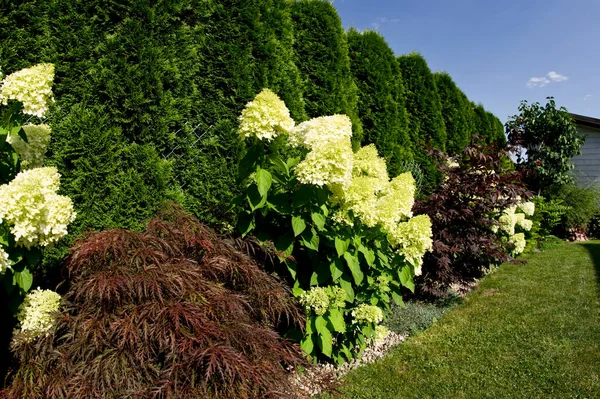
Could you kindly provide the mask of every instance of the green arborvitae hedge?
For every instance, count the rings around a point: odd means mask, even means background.
[[[404,88],[394,53],[382,36],[376,32],[371,31],[359,32],[353,28],[347,33],[349,50],[351,70],[359,91],[359,101],[358,105],[359,115],[363,128],[363,145],[374,143],[382,156],[386,159],[390,175],[395,175],[401,171],[401,162],[412,159],[412,147],[408,131],[407,116],[404,103]]]
[[[482,104],[476,104],[472,103],[472,107],[474,111],[474,122],[475,132],[483,143],[494,143],[503,147],[506,143],[506,138],[504,134],[503,124],[500,121],[495,115],[488,111],[486,111]]]
[[[338,114],[345,114],[349,116],[353,125],[353,139],[359,145],[362,139],[362,126],[358,115],[357,100],[357,88],[350,71],[350,63],[345,32],[340,18],[331,2],[324,0],[301,0],[290,3],[294,32],[294,47],[295,62],[301,74],[303,86],[303,94],[306,112],[309,117],[315,117]]]
[[[231,223],[231,215],[226,212],[229,201],[237,191],[235,167],[242,147],[237,135],[237,117],[243,106],[263,88],[268,87],[280,94],[296,119],[305,119],[301,79],[293,58],[293,30],[287,0],[265,0],[257,1],[175,0],[170,2],[73,0],[32,0],[21,2],[3,2],[0,6],[0,66],[5,74],[41,62],[52,62],[57,66],[54,90],[56,101],[49,163],[56,164],[63,175],[63,193],[73,198],[78,215],[74,231],[112,227],[136,228],[164,198],[175,198],[203,220],[214,225]],[[97,141],[101,136],[107,145]]]
[[[406,107],[410,121],[409,126],[413,141],[421,145],[425,143],[430,143],[433,147],[444,151],[446,147],[447,136],[442,113],[442,108],[439,95],[436,87],[434,78],[424,58],[420,54],[412,53],[398,57],[398,61],[406,90]]]
[[[456,85],[448,73],[442,72],[433,74],[441,103],[442,114],[447,134],[446,150],[449,154],[453,155],[461,153],[466,146],[470,143],[472,130],[472,112],[471,105],[464,94]]]

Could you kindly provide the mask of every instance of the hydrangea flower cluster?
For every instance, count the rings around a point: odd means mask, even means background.
[[[354,323],[358,324],[368,322],[376,324],[380,323],[383,319],[383,311],[379,307],[372,305],[365,304],[361,304],[351,312],[354,319]]]
[[[242,139],[249,137],[255,136],[259,139],[269,141],[282,134],[288,134],[293,128],[295,123],[291,117],[288,109],[283,101],[274,93],[268,89],[263,89],[251,102],[247,103],[239,118],[240,123],[239,132]]]
[[[48,145],[50,141],[51,128],[46,124],[36,125],[29,124],[22,127],[26,134],[27,138],[27,143],[19,135],[13,134],[9,134],[6,139],[6,140],[18,154],[21,160],[21,169],[28,169],[40,167],[43,165],[44,156]]]
[[[374,340],[376,344],[382,342],[387,336],[389,334],[389,330],[386,326],[382,325],[377,325],[375,328],[375,335]]]
[[[327,185],[338,185],[344,188],[348,187],[352,176],[352,170],[354,159],[351,143],[352,127],[350,119],[345,115],[335,115],[315,118],[297,125],[290,134],[288,142],[293,146],[301,146],[311,150],[302,161],[297,165],[295,173],[300,183],[320,186]]]
[[[313,287],[308,291],[300,295],[299,300],[301,304],[305,306],[308,313],[311,309],[318,316],[325,314],[330,306],[341,307],[345,307],[345,303],[346,293],[342,288],[333,286],[327,287]]]
[[[392,246],[397,247],[397,252],[405,257],[405,259],[415,267],[415,274],[419,276],[421,272],[422,260],[424,254],[432,249],[433,242],[432,237],[432,226],[430,218],[426,215],[418,215],[405,222],[400,223],[389,233],[388,237]]]
[[[36,246],[46,246],[58,240],[67,234],[67,227],[76,217],[71,199],[57,194],[60,176],[55,167],[45,167],[22,171],[10,183],[0,186],[0,221],[8,224],[17,244],[29,248]]]
[[[21,332],[25,333],[31,338],[38,337],[47,334],[54,324],[55,320],[52,314],[58,312],[61,298],[59,294],[50,290],[42,290],[38,287],[36,290],[29,292],[26,296],[24,301],[20,306],[17,315]]]
[[[4,274],[5,273],[7,269],[11,268],[12,264],[10,260],[9,259],[9,255],[5,252],[1,246],[0,247],[0,275]]]
[[[519,254],[523,252],[526,246],[526,242],[524,233],[517,233],[513,235],[512,235],[509,240],[515,247],[513,251],[513,254]]]
[[[494,226],[492,230],[496,232],[501,231],[508,235],[508,241],[514,245],[515,247],[512,252],[515,255],[522,253],[526,245],[526,242],[524,233],[516,233],[516,226],[520,227],[523,231],[530,231],[533,224],[532,220],[527,219],[526,216],[532,216],[535,211],[535,204],[532,202],[522,202],[522,203],[506,208],[498,220],[501,226]],[[523,212],[516,212],[519,210]]]
[[[41,64],[15,72],[5,77],[0,86],[0,101],[5,106],[11,99],[23,103],[23,113],[34,116],[41,117],[48,111],[48,104],[52,99],[52,84],[54,76],[54,64],[45,63]]]

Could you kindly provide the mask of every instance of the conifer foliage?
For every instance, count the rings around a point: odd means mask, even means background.
[[[352,28],[348,33],[348,43],[351,62],[351,70],[359,90],[359,116],[363,126],[363,145],[374,144],[387,162],[389,174],[395,177],[400,171],[400,162],[412,159],[411,143],[408,133],[408,123],[404,100],[405,91],[401,75],[393,51],[379,33],[372,31],[359,32]]]
[[[358,145],[362,136],[362,128],[358,116],[357,103],[358,99],[357,88],[350,71],[350,63],[345,32],[340,18],[335,8],[331,2],[324,0],[301,0],[290,3],[292,20],[294,29],[294,59],[302,78],[305,109],[309,117],[316,117],[324,115],[344,114],[349,116],[353,125],[353,139]]]
[[[48,336],[29,343],[16,333],[12,349],[19,362],[9,386],[2,392],[6,398],[127,398],[230,398],[285,397],[286,365],[301,365],[305,363],[297,346],[282,338],[273,330],[278,326],[292,327],[304,321],[298,306],[282,283],[264,272],[231,242],[222,239],[174,204],[167,204],[141,233],[118,229],[91,234],[76,244],[68,260],[69,285],[56,326]]]

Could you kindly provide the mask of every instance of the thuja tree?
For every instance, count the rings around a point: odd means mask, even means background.
[[[345,32],[340,18],[335,8],[330,1],[322,0],[301,0],[290,3],[292,20],[294,29],[294,59],[301,75],[303,87],[303,95],[306,113],[311,117],[323,115],[344,114],[349,116],[353,125],[353,140],[356,145],[360,145],[362,136],[362,128],[358,114],[357,103],[358,99],[357,88],[350,71],[350,63]]]
[[[302,349],[313,360],[334,359],[339,363],[359,356],[367,341],[382,332],[379,324],[390,309],[391,300],[402,303],[401,288],[414,289],[413,277],[420,272],[421,258],[431,245],[431,228],[429,218],[423,215],[412,217],[415,186],[411,173],[401,174],[390,181],[384,159],[379,158],[374,145],[365,146],[354,154],[351,145],[352,130],[349,117],[342,115],[315,118],[296,125],[282,101],[272,91],[264,90],[243,110],[240,119],[240,134],[248,144],[247,152],[240,165],[240,176],[247,190],[237,199],[242,208],[239,217],[238,227],[242,235],[253,234],[264,243],[273,242],[279,253],[280,262],[274,265],[275,271],[287,280],[306,309],[307,321],[304,333],[299,336]],[[289,147],[294,147],[298,157],[288,157]]]
[[[439,162],[440,173],[444,176],[442,184],[431,195],[415,203],[415,212],[428,214],[431,220],[433,231],[433,251],[425,255],[423,263],[423,272],[416,283],[423,295],[442,296],[452,284],[468,282],[481,276],[483,272],[493,264],[497,264],[509,259],[509,251],[516,247],[517,236],[509,246],[498,231],[500,225],[498,221],[507,209],[519,203],[528,197],[528,192],[523,184],[521,174],[515,171],[508,171],[503,168],[504,157],[508,156],[507,151],[494,146],[475,145],[467,147],[459,157],[457,162]],[[438,158],[446,159],[444,154],[437,153]],[[510,227],[514,230],[514,222]]]
[[[452,155],[460,153],[466,146],[470,144],[471,136],[473,132],[472,127],[472,114],[470,102],[466,101],[466,97],[456,85],[448,73],[442,72],[433,74],[437,90],[440,98],[441,110],[447,134],[446,148],[448,153]]]
[[[363,128],[362,145],[374,144],[386,160],[390,174],[394,176],[400,172],[402,161],[412,159],[412,145],[408,133],[408,121],[404,103],[405,92],[403,83],[393,51],[379,33],[371,31],[359,32],[354,29],[350,29],[347,34],[352,74],[358,87],[360,100],[358,106],[359,115]]]
[[[553,97],[548,97],[545,107],[536,102],[530,105],[524,100],[519,107],[519,114],[511,117],[505,125],[509,143],[516,148],[514,152],[517,159],[517,167],[527,173],[527,184],[534,191],[545,194],[554,186],[572,182],[573,178],[568,172],[574,168],[570,158],[580,153],[586,137],[578,131],[572,118],[564,107],[557,108]]]
[[[139,229],[141,220],[150,218],[157,205],[166,198],[177,198],[196,215],[213,224],[232,223],[233,215],[226,212],[226,205],[236,192],[235,169],[242,148],[236,135],[236,118],[242,106],[265,86],[281,92],[295,118],[304,119],[301,83],[292,53],[293,33],[287,0],[242,1],[182,0],[163,2],[120,2],[51,0],[47,1],[3,2],[0,6],[0,65],[3,71],[15,71],[36,61],[54,62],[57,73],[55,92],[57,113],[51,118],[55,136],[50,145],[50,159],[68,178],[63,191],[73,197],[79,214],[77,231],[118,226]],[[110,145],[105,148],[95,145],[99,136],[109,139]],[[95,118],[102,122],[97,127],[91,121]],[[93,191],[96,184],[102,196]]]
[[[156,218],[150,221],[142,233],[118,229],[90,234],[76,243],[67,261],[68,285],[60,313],[54,315],[53,326],[47,334],[34,340],[18,332],[11,347],[18,362],[2,395],[7,398],[105,398],[109,397],[168,398],[228,398],[287,397],[287,366],[304,365],[305,361],[297,345],[281,338],[274,329],[278,327],[286,329],[303,322],[300,309],[284,284],[265,272],[231,242],[220,237],[172,202],[161,208]]]

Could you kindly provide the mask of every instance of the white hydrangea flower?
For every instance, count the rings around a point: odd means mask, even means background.
[[[347,187],[351,181],[352,171],[353,155],[350,140],[346,142],[331,143],[327,142],[309,152],[306,156],[296,167],[295,172],[296,176],[301,183],[320,186],[338,184],[343,187]]]
[[[526,246],[526,242],[524,233],[518,233],[513,235],[512,235],[509,240],[511,243],[515,245],[515,247],[513,251],[514,256],[523,252]]]
[[[240,123],[239,132],[242,139],[256,135],[257,139],[269,141],[282,134],[286,134],[293,129],[295,123],[291,117],[288,109],[283,101],[274,93],[268,89],[263,89],[254,99],[246,105],[239,118]]]
[[[19,173],[11,183],[0,186],[0,224],[3,220],[9,226],[17,244],[29,248],[36,246],[45,246],[57,241],[67,234],[67,227],[76,217],[71,199],[57,194],[60,176],[55,167],[46,167],[27,170]]]
[[[45,63],[41,64],[15,72],[7,76],[2,82],[0,86],[0,102],[5,105],[12,99],[23,103],[23,113],[36,116],[41,117],[48,111],[48,104],[52,99],[52,84],[54,76],[54,64]]]
[[[432,233],[432,226],[430,218],[426,215],[417,215],[406,222],[398,223],[394,229],[388,232],[388,238],[391,246],[396,248],[397,253],[403,255],[407,261],[415,267],[415,274],[419,275],[421,271],[422,259],[426,252],[431,251],[433,246]]]
[[[300,295],[299,299],[300,303],[306,307],[307,311],[312,309],[316,315],[323,315],[327,310],[329,305],[330,299],[328,294],[326,288],[322,287],[312,287],[310,290]]]
[[[289,144],[293,146],[303,146],[308,148],[314,150],[328,143],[347,142],[349,143],[352,136],[352,125],[349,117],[345,115],[333,115],[331,116],[317,117],[299,124],[291,130],[288,140]]]
[[[518,222],[518,223],[520,227],[526,231],[530,231],[532,227],[533,224],[532,220],[526,219],[524,219]]]
[[[5,273],[7,269],[11,268],[12,264],[12,263],[9,259],[9,254],[5,252],[1,246],[0,247],[0,275],[4,274]]]
[[[21,332],[28,334],[32,338],[41,336],[47,334],[54,324],[55,320],[53,313],[58,312],[61,298],[59,294],[50,290],[42,290],[38,287],[37,289],[32,291],[26,295],[24,302],[20,306],[17,315]]]
[[[535,203],[531,202],[524,202],[520,204],[519,203],[518,207],[520,210],[528,216],[533,216],[533,215],[535,212]]]
[[[371,305],[365,304],[361,304],[351,312],[354,319],[354,323],[358,324],[362,323],[367,322],[378,324],[383,320],[383,311],[379,307]]]
[[[48,145],[50,141],[50,136],[51,130],[49,126],[45,124],[37,125],[28,124],[23,126],[28,142],[26,142],[17,134],[11,134],[7,135],[6,141],[10,144],[17,153],[21,159],[21,170],[41,167],[43,164],[44,156]]]

